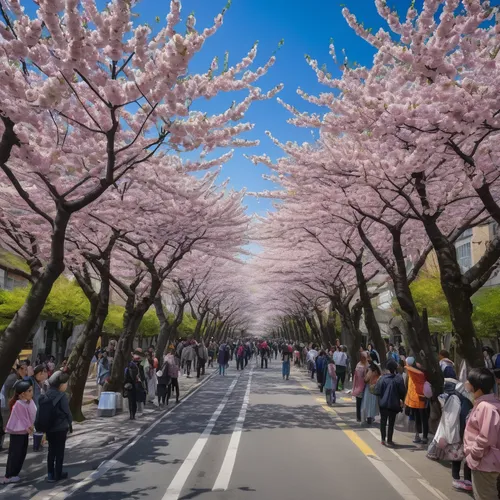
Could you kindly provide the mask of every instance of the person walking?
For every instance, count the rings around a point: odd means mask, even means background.
[[[135,420],[136,415],[137,411],[137,395],[138,391],[137,387],[141,384],[139,377],[138,361],[140,358],[136,355],[129,363],[125,370],[124,387],[124,395],[128,400],[130,420]]]
[[[387,360],[386,367],[389,373],[383,376],[376,385],[374,392],[379,398],[379,405],[381,417],[380,424],[381,440],[381,444],[385,445],[387,440],[387,445],[391,447],[395,446],[393,439],[394,428],[397,415],[402,411],[402,404],[404,400],[406,392],[404,381],[401,375],[397,372],[398,368],[398,364],[392,356]]]
[[[154,356],[154,352],[148,351],[147,358],[147,364],[145,368],[146,383],[147,391],[147,396],[146,398],[148,402],[154,402],[156,397],[157,392],[158,380],[156,374],[158,367],[158,359]]]
[[[318,355],[318,351],[314,348],[317,347],[313,344],[310,349],[307,353],[306,360],[308,368],[308,369],[311,373],[311,379],[313,379],[316,371],[316,366],[315,362]]]
[[[325,374],[327,366],[327,359],[325,351],[321,350],[318,356],[315,361],[317,381],[318,386],[321,392],[323,392],[324,385],[325,381]]]
[[[180,390],[178,381],[180,372],[180,367],[178,363],[178,358],[175,357],[172,352],[169,352],[166,357],[167,369],[168,376],[170,377],[170,383],[167,389],[167,399],[166,404],[168,405],[171,396],[173,391],[175,390],[176,398],[176,404],[179,403],[179,398]]]
[[[192,364],[194,360],[195,356],[195,352],[193,347],[192,344],[187,344],[182,351],[181,358],[181,366],[186,369],[186,375],[188,379],[190,376]]]
[[[336,367],[332,357],[327,358],[327,367],[325,371],[325,383],[324,385],[326,398],[326,402],[330,407],[336,402],[336,396],[337,378]]]
[[[335,364],[337,376],[337,385],[336,390],[338,391],[344,389],[345,380],[347,371],[347,354],[342,350],[342,346],[338,345],[333,355],[333,360]]]
[[[293,349],[291,345],[290,346],[286,346],[283,348],[282,355],[282,375],[284,380],[289,380],[290,372],[290,367],[293,353]]]
[[[381,376],[381,372],[380,368],[376,362],[372,360],[369,363],[365,376],[365,387],[363,395],[361,413],[365,416],[367,424],[370,425],[374,422],[375,418],[378,414],[378,399],[375,393],[376,384]]]
[[[265,366],[266,370],[268,367],[268,362],[270,350],[268,346],[267,342],[263,341],[260,347],[261,365],[261,369],[263,369],[265,364]]]
[[[8,454],[5,477],[2,484],[16,483],[20,481],[19,473],[22,469],[27,452],[28,447],[29,435],[34,432],[34,424],[37,410],[33,398],[33,387],[29,381],[20,381],[16,383],[14,390],[14,395],[9,403],[11,413],[5,429],[10,436],[10,440]]]
[[[380,364],[380,356],[377,350],[375,349],[373,344],[372,343],[368,343],[367,347],[368,351],[369,354],[373,361],[374,361]]]
[[[362,401],[366,383],[365,378],[368,368],[368,354],[364,351],[360,353],[360,360],[356,366],[354,374],[353,381],[352,396],[356,398],[356,418],[357,422],[361,422],[361,413]]]
[[[414,357],[408,357],[406,360],[406,372],[408,377],[407,384],[408,388],[405,400],[405,404],[413,413],[415,417],[416,429],[416,433],[413,442],[417,443],[427,444],[428,440],[428,416],[426,406],[427,402],[424,394],[425,374],[416,366]],[[422,438],[419,436],[422,432]]]
[[[389,348],[387,354],[387,358],[391,358],[398,363],[399,363],[400,359],[400,356],[393,343],[389,343]]]
[[[171,380],[168,371],[167,354],[164,358],[163,363],[160,369],[156,373],[157,378],[157,382],[158,406],[161,407],[165,406],[167,395],[168,388],[170,384]]]
[[[472,481],[475,500],[492,500],[498,497],[497,483],[500,472],[500,401],[493,392],[495,381],[493,373],[487,368],[474,368],[469,373],[466,384],[466,390],[474,395],[474,405],[467,422],[464,434],[464,449],[467,463],[472,471]]]
[[[56,371],[49,379],[49,389],[45,395],[40,396],[38,410],[35,423],[35,427],[38,431],[45,432],[49,445],[47,460],[47,482],[53,482],[66,479],[69,473],[63,471],[63,467],[65,447],[68,432],[72,432],[72,417],[69,406],[69,401],[66,393],[69,377],[69,375],[60,371]]]
[[[237,347],[236,354],[236,358],[237,370],[241,369],[242,370],[244,369],[245,357],[245,348],[243,344],[241,344]]]
[[[197,378],[201,378],[201,375],[205,375],[205,367],[208,360],[208,351],[203,341],[197,345],[196,349],[197,361]]]

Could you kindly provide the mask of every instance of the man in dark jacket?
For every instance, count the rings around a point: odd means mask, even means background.
[[[72,433],[72,417],[69,405],[69,401],[66,393],[69,377],[69,375],[60,371],[56,371],[49,379],[49,389],[46,394],[40,396],[39,407],[35,424],[35,429],[40,416],[40,412],[48,410],[47,406],[52,405],[50,426],[46,433],[47,438],[49,445],[47,460],[47,467],[48,471],[47,482],[54,482],[68,478],[68,473],[62,471],[64,458],[65,446],[68,431]]]
[[[397,373],[398,364],[394,359],[390,358],[386,363],[386,367],[390,373],[383,376],[376,385],[375,389],[379,398],[379,403],[381,418],[380,426],[381,436],[381,444],[386,445],[386,427],[388,421],[389,425],[387,433],[387,445],[392,447],[394,446],[393,435],[396,417],[401,411],[401,401],[404,400],[406,391],[404,382],[402,376]]]

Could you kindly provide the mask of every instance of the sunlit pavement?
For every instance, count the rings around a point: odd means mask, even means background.
[[[216,375],[177,408],[115,456],[94,471],[82,470],[68,481],[34,496],[11,496],[22,489],[21,485],[11,490],[9,498],[69,498],[81,500],[155,499],[159,500],[190,499],[302,499],[311,497],[344,499],[363,498],[368,495],[387,500],[399,499],[414,500],[463,498],[463,494],[455,493],[447,486],[452,482],[448,470],[426,459],[424,451],[406,443],[407,436],[396,436],[402,444],[401,450],[394,452],[380,445],[376,428],[366,429],[352,422],[353,403],[347,394],[339,393],[338,403],[333,410],[325,405],[323,397],[312,382],[299,371],[293,371],[289,382],[281,378],[281,364],[274,360],[266,371],[252,363],[242,372],[237,372],[232,364],[225,377]]]

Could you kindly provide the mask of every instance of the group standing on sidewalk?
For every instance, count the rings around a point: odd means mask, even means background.
[[[465,384],[458,381],[454,365],[447,350],[440,351],[439,360],[444,379],[444,385],[438,400],[442,409],[439,424],[427,451],[428,459],[451,461],[452,485],[457,491],[473,492],[475,500],[498,500],[500,496],[500,369],[494,367],[490,350],[485,350],[485,367],[470,369]],[[380,412],[380,425],[381,445],[395,448],[394,434],[397,417],[402,414],[415,424],[416,433],[413,442],[417,445],[428,445],[430,410],[434,394],[424,369],[412,356],[406,357],[404,352],[397,352],[393,345],[388,346],[385,366],[380,365],[380,354],[370,345],[369,350],[360,349],[359,358],[353,373],[351,396],[356,400],[356,419],[358,423],[373,424]],[[344,349],[337,345],[326,352],[322,350],[318,353],[316,345],[312,344],[304,352],[311,378],[316,378],[320,392],[326,389],[328,405],[335,404],[335,398],[331,399],[331,387],[341,385],[340,375],[345,373],[349,381],[349,371],[343,369],[348,363],[343,355]],[[463,480],[460,475],[463,463]]]

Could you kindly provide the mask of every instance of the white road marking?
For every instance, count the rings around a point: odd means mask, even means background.
[[[200,456],[209,438],[218,419],[226,405],[233,390],[238,380],[238,378],[232,382],[223,399],[211,417],[205,429],[196,442],[174,477],[162,499],[163,500],[177,500],[189,476]]]
[[[418,479],[419,482],[429,491],[437,498],[440,500],[449,500],[449,498],[440,491],[432,486],[430,484],[427,480],[423,479]]]
[[[423,479],[421,473],[409,463],[398,453],[394,449],[386,448],[411,470],[414,472],[417,477],[417,480],[430,492],[437,498],[440,500],[450,500],[447,496],[439,490],[431,485],[426,479]],[[380,438],[380,433],[373,429],[367,429],[378,441]]]
[[[415,468],[410,464],[400,455],[393,449],[389,448],[386,449],[389,451],[393,454],[403,463],[419,477],[421,477],[421,475],[416,468]],[[374,429],[368,429],[369,432],[378,440],[380,440],[380,432],[378,432]]]
[[[247,410],[249,405],[253,367],[250,372],[246,390],[243,400],[242,406],[232,434],[224,460],[217,478],[214,485],[213,490],[222,490],[224,491],[228,489],[230,480],[234,467],[238,449],[242,433]]]
[[[118,459],[140,440],[181,406],[193,396],[213,377],[213,372],[204,380],[189,394],[180,400],[179,404],[175,405],[172,409],[168,411],[159,419],[154,422],[141,433],[132,441],[114,456],[112,460],[107,460],[101,463],[97,469],[84,479],[71,486],[66,486],[55,490],[50,497],[46,496],[41,496],[44,492],[40,492],[29,500],[49,500],[54,497],[58,500],[62,500],[67,498],[78,490],[98,479],[119,463]],[[40,478],[44,479],[46,476]]]
[[[378,458],[374,458],[366,455],[366,457],[378,471],[389,483],[395,490],[404,500],[420,500],[395,473],[384,463]]]

